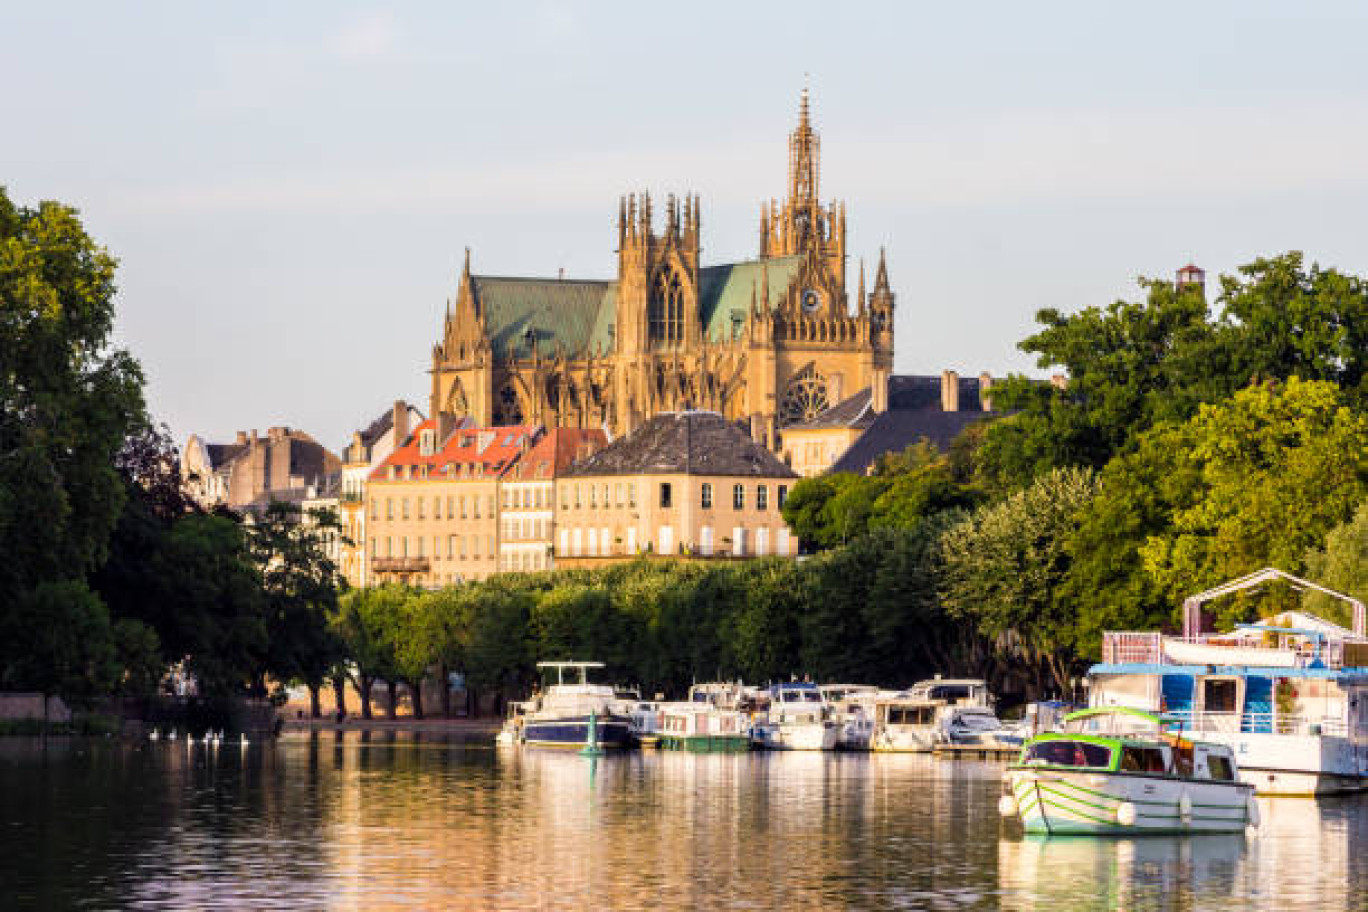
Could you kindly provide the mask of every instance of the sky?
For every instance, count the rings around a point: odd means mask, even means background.
[[[0,1],[0,184],[21,205],[55,198],[80,209],[86,228],[120,260],[117,339],[144,364],[150,410],[182,442],[192,431],[217,441],[239,430],[289,424],[336,448],[399,397],[426,407],[431,350],[468,246],[476,273],[612,278],[617,200],[628,191],[701,194],[704,265],[756,257],[759,204],[785,192],[787,141],[806,80],[822,145],[822,196],[847,201],[853,269],[885,247],[896,300],[896,371],[1048,374],[1017,347],[1044,306],[1070,311],[1138,296],[1137,277],[1168,277],[1190,259],[1209,271],[1209,283],[1256,258],[1295,249],[1324,265],[1368,275],[1368,4],[1231,2],[685,3],[12,2]]]

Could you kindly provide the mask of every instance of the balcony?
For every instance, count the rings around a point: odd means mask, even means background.
[[[387,557],[385,558],[372,558],[371,563],[372,571],[378,573],[428,573],[430,568],[430,563],[428,557]]]

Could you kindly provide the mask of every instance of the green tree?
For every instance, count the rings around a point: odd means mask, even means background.
[[[338,591],[344,583],[326,551],[327,536],[338,534],[341,526],[332,510],[314,510],[306,523],[297,504],[273,502],[247,526],[253,556],[261,571],[263,593],[267,601],[266,620],[268,643],[267,670],[282,681],[301,680],[310,690],[312,716],[319,716],[320,692],[327,678],[336,672],[342,650],[327,621],[336,609]]]
[[[1350,521],[1332,529],[1326,536],[1323,547],[1313,550],[1305,556],[1306,572],[1310,580],[1368,603],[1368,500],[1361,502]],[[1349,608],[1343,601],[1309,590],[1303,597],[1305,608],[1309,611],[1347,626],[1352,620]]]
[[[396,664],[387,626],[387,612],[398,609],[391,604],[389,588],[374,588],[350,589],[340,595],[337,607],[330,619],[330,626],[334,635],[340,642],[346,657],[347,669],[360,698],[362,718],[372,719],[371,698],[375,681],[394,681],[397,677]]]
[[[46,696],[58,694],[68,697],[83,698],[110,691],[118,683],[120,668],[107,610],[98,597],[87,588],[83,581],[42,582],[20,597],[0,622],[0,654],[4,659],[4,675],[0,679],[0,688],[38,690]]]
[[[103,642],[90,641],[89,648],[99,652],[109,645],[107,616],[94,608],[98,599],[80,581],[103,561],[107,543],[122,506],[123,489],[114,455],[143,412],[141,371],[127,352],[111,349],[115,260],[86,234],[74,209],[46,201],[34,209],[16,206],[0,187],[0,552],[0,625],[17,630],[20,618],[39,605],[70,613],[72,622],[85,631],[103,631]],[[97,661],[78,674],[71,666],[48,681],[83,690],[91,681],[107,679],[93,671]],[[9,652],[23,668],[0,669],[0,676],[34,679],[33,670],[23,653]],[[32,631],[33,638],[56,636],[50,631]],[[56,648],[55,640],[37,645]]]
[[[1189,445],[1171,452],[1172,464],[1193,466],[1191,489],[1175,499],[1171,527],[1148,538],[1140,550],[1145,567],[1170,604],[1179,604],[1184,596],[1268,565],[1297,573],[1307,552],[1320,545],[1332,528],[1348,521],[1368,493],[1368,415],[1350,407],[1334,383],[1292,379],[1283,384],[1270,383],[1249,387],[1228,401],[1204,408],[1184,426]],[[1224,621],[1243,614],[1246,600],[1232,599]]]
[[[1079,516],[1097,493],[1096,473],[1086,469],[1055,469],[1026,488],[997,503],[982,506],[944,534],[942,541],[945,570],[944,601],[949,615],[971,623],[1000,649],[1034,671],[1038,691],[1051,679],[1058,692],[1066,692],[1077,661],[1077,604],[1061,596],[1062,584],[1070,567],[1068,541],[1077,528]]]

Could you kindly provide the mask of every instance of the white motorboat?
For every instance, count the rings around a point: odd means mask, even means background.
[[[752,726],[752,739],[756,747],[772,750],[834,750],[840,734],[840,725],[832,718],[830,709],[816,685],[805,682],[787,682],[770,687],[768,711]]]
[[[1064,732],[1039,735],[1026,743],[1018,761],[1007,769],[999,810],[1005,816],[1019,818],[1027,832],[1054,834],[1124,834],[1170,832],[1237,832],[1260,821],[1252,785],[1238,781],[1235,757],[1228,745],[1189,741],[1176,734],[1177,724],[1169,731],[1161,717],[1129,708],[1088,709],[1066,717]]]

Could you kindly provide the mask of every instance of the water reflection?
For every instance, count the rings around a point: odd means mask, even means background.
[[[1265,801],[1261,834],[1132,840],[1026,840],[1001,823],[996,812],[1001,766],[908,755],[626,753],[591,760],[569,752],[506,750],[450,737],[375,732],[305,736],[251,748],[72,742],[0,742],[0,816],[7,852],[0,852],[0,907],[54,908],[78,905],[179,909],[219,904],[239,908],[324,907],[348,910],[407,907],[534,909],[625,908],[945,908],[1078,909],[1351,908],[1367,886],[1368,802]]]

